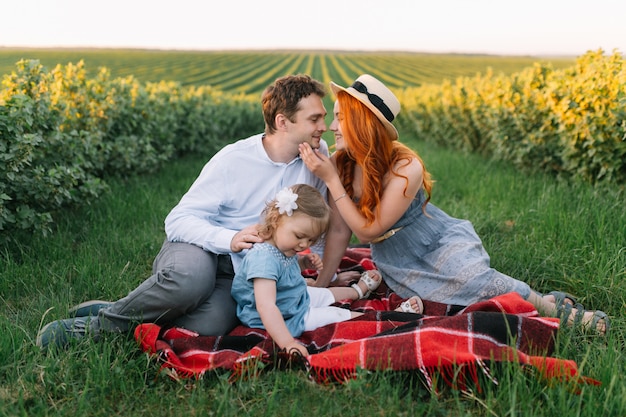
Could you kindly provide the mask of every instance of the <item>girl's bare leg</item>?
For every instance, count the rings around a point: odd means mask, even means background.
[[[351,300],[359,300],[360,295],[354,288],[350,287],[327,287],[332,292],[336,302],[339,301],[348,299]],[[357,283],[363,294],[366,294],[369,290],[365,282],[360,279]],[[382,278],[378,271],[368,271],[371,278],[375,281],[380,281]]]

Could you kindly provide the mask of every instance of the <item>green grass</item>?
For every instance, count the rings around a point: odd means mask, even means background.
[[[483,381],[483,392],[458,392],[441,385],[435,394],[425,389],[415,375],[404,373],[364,374],[344,386],[315,386],[300,372],[273,371],[257,379],[230,384],[226,373],[210,373],[202,380],[174,381],[158,371],[158,364],[140,351],[134,341],[124,336],[108,336],[100,344],[88,341],[61,352],[41,353],[33,342],[39,327],[49,321],[65,317],[69,306],[90,298],[119,299],[145,279],[164,237],[162,221],[198,174],[206,159],[195,157],[175,162],[156,175],[111,182],[111,192],[86,207],[57,214],[58,229],[51,237],[15,236],[12,243],[0,249],[0,415],[44,416],[48,415],[143,416],[166,415],[299,416],[305,414],[331,416],[364,415],[497,416],[626,416],[626,396],[623,313],[626,306],[626,252],[624,236],[626,219],[623,215],[624,190],[594,188],[557,182],[552,178],[518,172],[506,165],[412,141],[408,144],[419,151],[436,179],[433,202],[453,215],[472,220],[496,266],[501,271],[525,281],[541,292],[559,288],[576,294],[588,308],[600,308],[613,317],[613,331],[607,339],[574,331],[561,331],[555,355],[577,361],[583,374],[601,381],[602,387],[584,386],[577,396],[567,384],[549,383],[509,363],[493,370],[499,384]]]

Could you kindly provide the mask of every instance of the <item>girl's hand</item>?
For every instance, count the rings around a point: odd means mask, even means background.
[[[316,253],[309,253],[301,256],[302,264],[301,262],[302,269],[310,269],[321,270],[323,267],[323,263],[321,257]]]
[[[288,343],[288,344],[284,346],[284,348],[286,352],[291,354],[294,350],[300,353],[302,356],[306,358],[309,354],[309,353],[305,346],[298,342],[294,340],[295,341]]]

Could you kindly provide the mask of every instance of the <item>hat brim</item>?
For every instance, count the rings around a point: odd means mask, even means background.
[[[376,117],[382,122],[385,128],[390,135],[392,140],[397,140],[399,136],[398,132],[394,125],[386,119],[382,113],[371,103],[365,94],[361,93],[355,89],[351,87],[346,88],[339,85],[331,81],[330,86],[333,93],[336,98],[338,91],[343,91],[347,93],[355,98],[365,105],[369,110],[373,112]]]

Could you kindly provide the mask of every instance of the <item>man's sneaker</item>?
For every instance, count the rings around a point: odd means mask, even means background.
[[[64,348],[70,344],[74,340],[79,340],[85,338],[90,331],[90,323],[93,317],[75,317],[56,321],[49,323],[40,330],[37,336],[36,343],[41,349],[47,349],[51,347]]]
[[[98,300],[91,300],[79,304],[69,309],[69,317],[78,317],[97,316],[100,310],[104,308],[110,307],[113,303],[108,301]]]

